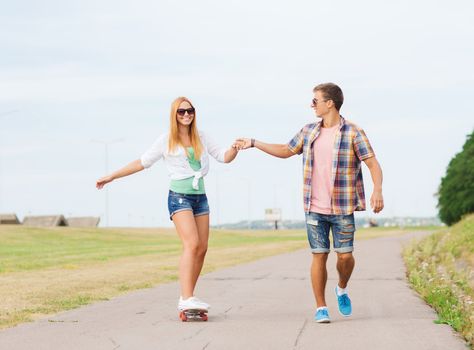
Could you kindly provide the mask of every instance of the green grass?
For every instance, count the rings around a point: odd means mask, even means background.
[[[457,224],[442,231],[429,236],[418,242],[414,242],[404,249],[404,257],[407,267],[409,281],[425,300],[429,304],[437,311],[439,319],[435,322],[450,325],[466,339],[472,348],[474,348],[474,236],[474,215],[470,215]]]
[[[43,269],[51,267],[74,265],[104,261],[117,258],[150,254],[170,254],[178,252],[180,248],[180,243],[170,232],[166,235],[162,234],[152,235],[149,231],[132,229],[128,231],[121,229],[99,229],[55,228],[50,229],[15,226],[0,227],[0,273]]]
[[[138,289],[148,288],[178,279],[178,263],[181,250],[181,244],[174,229],[76,228],[65,227],[53,228],[39,228],[1,225],[0,233],[0,328],[10,327],[20,323],[30,321],[42,316],[59,312],[109,298]],[[265,257],[307,247],[306,230],[257,231],[211,230],[208,252],[203,270],[204,274],[218,269],[251,261]],[[406,234],[414,229],[400,229],[372,228],[357,230],[356,239],[368,239],[382,236]]]
[[[12,272],[41,270],[54,267],[73,268],[86,264],[110,261],[116,259],[127,257],[150,255],[169,255],[178,254],[181,248],[181,244],[173,229],[127,229],[121,228],[115,229],[93,228],[82,229],[65,227],[51,228],[38,228],[19,226],[0,226],[0,274]],[[263,244],[292,242],[306,242],[305,230],[255,231],[213,230],[209,244],[210,249],[246,246],[254,246]],[[357,230],[356,239],[372,238],[389,234],[404,233],[418,228],[406,228],[402,230],[394,228],[372,228]]]

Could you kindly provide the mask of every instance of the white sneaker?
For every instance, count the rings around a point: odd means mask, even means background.
[[[212,307],[207,303],[194,296],[191,298],[196,302],[204,306],[206,310],[210,309]]]
[[[202,301],[195,297],[191,297],[187,299],[182,299],[184,298],[180,297],[178,305],[178,310],[181,311],[188,309],[193,309],[208,310],[210,307],[210,305],[206,303],[202,302]]]

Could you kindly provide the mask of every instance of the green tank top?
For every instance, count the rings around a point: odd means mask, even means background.
[[[177,193],[186,194],[205,194],[204,182],[203,178],[200,178],[198,183],[199,189],[195,190],[192,186],[192,184],[194,177],[184,179],[180,180],[171,180],[170,186],[170,190]],[[187,147],[188,155],[188,160],[191,167],[195,172],[201,169],[201,162],[195,159],[195,156],[193,147]]]

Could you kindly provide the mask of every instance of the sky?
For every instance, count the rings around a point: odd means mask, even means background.
[[[474,4],[470,1],[316,1],[132,1],[28,1],[0,2],[0,213],[15,213],[21,218],[27,215],[101,216],[101,226],[172,226],[167,210],[168,175],[163,161],[137,174],[114,181],[106,191],[94,188],[96,179],[138,158],[168,128],[171,102],[178,96],[188,96],[196,107],[198,127],[224,147],[229,147],[236,137],[252,137],[265,142],[286,143],[306,124],[317,120],[310,107],[313,86],[323,82],[334,82],[342,88],[345,98],[340,114],[364,129],[383,169],[385,209],[376,215],[369,211],[358,213],[357,217],[436,216],[436,192],[450,160],[460,149],[474,126],[474,68]],[[231,164],[220,164],[213,160],[205,184],[211,210],[211,225],[263,218],[265,208],[281,208],[283,219],[304,220],[302,200],[302,156],[279,160],[252,148],[241,152]],[[366,197],[373,191],[370,173],[364,165]],[[107,162],[104,142],[109,143]]]

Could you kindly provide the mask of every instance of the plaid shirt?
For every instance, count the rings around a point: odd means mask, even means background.
[[[361,161],[375,156],[371,146],[363,130],[354,124],[341,117],[340,128],[336,133],[333,150],[332,173],[332,181],[333,185],[332,194],[332,215],[347,215],[351,214],[355,211],[362,211],[366,209],[361,165]],[[288,148],[295,154],[299,154],[303,153],[303,185],[304,207],[305,212],[309,213],[311,202],[311,190],[312,170],[314,161],[312,149],[314,141],[320,135],[321,122],[306,125],[298,132],[288,144]]]

